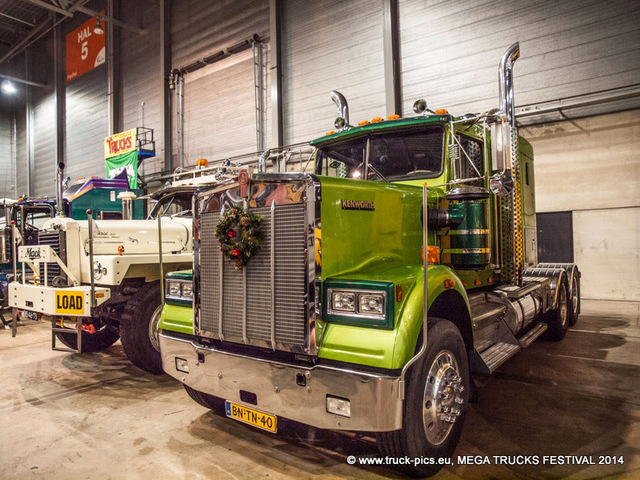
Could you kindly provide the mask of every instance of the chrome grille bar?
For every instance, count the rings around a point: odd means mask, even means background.
[[[270,213],[271,217],[271,233],[270,256],[271,294],[271,345],[273,350],[276,350],[275,335],[275,264],[275,199],[271,205],[271,209]]]

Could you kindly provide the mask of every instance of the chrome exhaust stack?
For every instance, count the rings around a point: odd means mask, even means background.
[[[331,91],[331,97],[332,101],[336,104],[338,110],[338,114],[336,119],[334,125],[338,131],[344,131],[350,127],[349,122],[349,111],[347,102],[344,96],[340,92],[336,91]]]
[[[506,188],[504,193],[509,194],[500,198],[499,213],[495,212],[501,239],[500,245],[501,271],[502,282],[518,285],[522,284],[523,259],[524,255],[522,216],[522,198],[520,184],[520,173],[518,153],[518,137],[515,121],[514,106],[513,65],[520,55],[519,45],[517,41],[507,49],[502,58],[499,68],[499,110],[496,121],[491,125],[492,145],[493,178],[499,184],[505,186],[512,184],[513,188]]]

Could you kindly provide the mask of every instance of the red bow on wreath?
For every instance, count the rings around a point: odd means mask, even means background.
[[[220,249],[225,257],[235,262],[235,269],[240,270],[248,263],[249,259],[257,253],[262,246],[263,240],[263,236],[260,227],[262,217],[244,210],[242,206],[238,204],[226,212],[216,227],[215,231],[215,235],[220,244]]]

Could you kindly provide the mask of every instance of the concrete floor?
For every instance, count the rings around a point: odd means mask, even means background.
[[[376,466],[349,466],[346,456],[376,457],[376,449],[372,442],[280,421],[278,435],[262,433],[211,413],[191,400],[177,382],[167,376],[151,376],[129,364],[119,343],[102,353],[80,355],[50,351],[50,324],[24,321],[13,339],[10,330],[0,330],[0,479],[246,479],[370,479],[403,478],[391,468]],[[585,301],[579,322],[560,343],[537,342],[504,365],[492,377],[475,377],[479,387],[479,403],[471,405],[462,437],[453,459],[456,465],[444,468],[435,478],[540,478],[640,478],[640,304]],[[544,456],[569,456],[569,460],[591,461],[597,465],[547,465]],[[458,456],[477,456],[476,461],[489,461],[488,465],[461,465]],[[613,456],[625,464],[598,465],[601,456]],[[538,461],[539,465],[517,465],[525,459],[522,455]],[[510,456],[501,461],[493,456]]]

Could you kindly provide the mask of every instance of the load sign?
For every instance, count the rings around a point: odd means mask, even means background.
[[[80,315],[84,315],[84,293],[76,291],[56,291],[55,300],[55,314]]]

